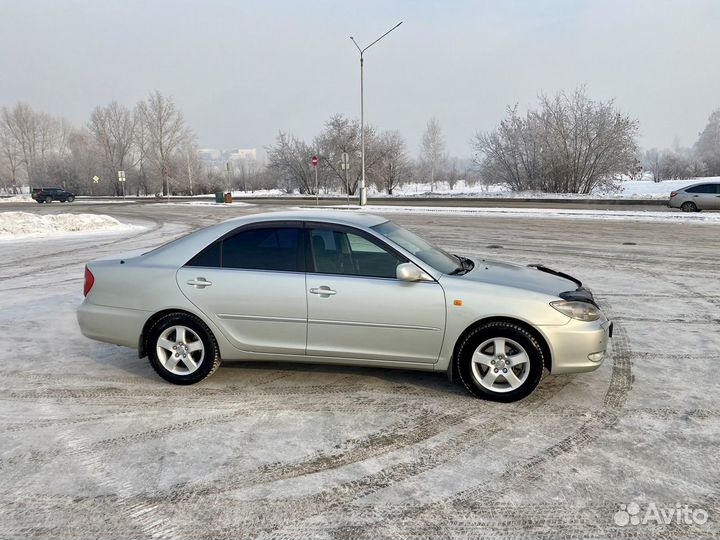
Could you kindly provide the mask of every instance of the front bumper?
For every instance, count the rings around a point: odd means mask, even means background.
[[[609,339],[612,335],[613,323],[604,317],[600,317],[597,321],[585,322],[572,319],[568,324],[560,326],[549,326],[539,327],[545,336],[551,351],[551,373],[556,374],[575,373],[592,371],[600,367],[606,355]]]

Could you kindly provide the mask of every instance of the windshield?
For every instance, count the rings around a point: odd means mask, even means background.
[[[434,246],[411,232],[390,221],[371,227],[377,232],[411,253],[419,259],[442,273],[448,274],[456,272],[458,268],[462,268],[462,264],[459,258],[449,254],[443,250]]]

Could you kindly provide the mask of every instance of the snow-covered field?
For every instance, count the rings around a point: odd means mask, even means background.
[[[134,350],[84,339],[79,330],[74,310],[82,300],[83,266],[88,260],[130,250],[152,248],[194,228],[254,210],[139,204],[112,208],[122,220],[156,224],[136,233],[61,238],[58,242],[13,242],[0,247],[0,319],[2,375],[0,379],[0,539],[185,538],[343,539],[402,540],[431,538],[542,539],[598,538],[671,540],[717,538],[720,533],[720,409],[717,398],[720,376],[719,292],[716,283],[718,230],[689,224],[600,222],[446,215],[397,214],[397,222],[453,252],[476,258],[494,257],[523,264],[542,263],[585,280],[616,325],[608,356],[596,372],[545,377],[536,393],[519,403],[503,404],[477,400],[443,374],[293,363],[225,363],[209,380],[186,388],[164,383]],[[615,516],[630,503],[670,510],[684,504],[708,512],[705,524],[655,521],[640,525],[618,524]]]
[[[109,215],[81,214],[63,214],[41,215],[25,212],[0,212],[0,239],[13,239],[62,234],[63,233],[86,233],[116,231],[123,231],[137,228],[137,226],[124,224]]]
[[[652,211],[606,210],[582,209],[544,208],[467,207],[414,206],[367,205],[363,207],[361,211],[371,213],[453,215],[461,216],[478,215],[505,217],[526,217],[552,219],[580,219],[643,222],[706,223],[711,224],[720,224],[720,213],[691,213]],[[336,210],[359,211],[360,207],[356,205],[337,205],[318,207],[327,210]],[[308,206],[300,208],[317,208]]]

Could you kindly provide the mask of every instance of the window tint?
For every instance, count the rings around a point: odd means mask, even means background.
[[[704,184],[695,186],[686,190],[689,193],[714,194],[717,193],[717,186],[714,184]]]
[[[301,230],[296,228],[259,228],[242,231],[221,241],[214,242],[197,255],[185,266],[284,271],[301,271],[302,267],[301,263],[302,251],[300,247]]]
[[[187,263],[186,266],[197,267],[204,267],[217,268],[221,266],[220,258],[221,250],[221,242],[217,241],[207,247]]]
[[[315,271],[319,273],[363,276],[367,277],[396,278],[396,271],[397,265],[405,261],[367,238],[348,232],[326,229],[311,229],[310,234],[311,244],[310,248]]]
[[[264,228],[262,229],[250,229],[225,239],[222,243],[222,251],[221,262],[223,268],[250,269],[284,271],[300,271],[300,242],[301,230],[296,228]]]

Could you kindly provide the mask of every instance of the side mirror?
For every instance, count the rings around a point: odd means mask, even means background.
[[[408,282],[431,281],[432,279],[428,274],[423,271],[414,264],[410,262],[399,264],[396,269],[396,276],[399,280]]]

